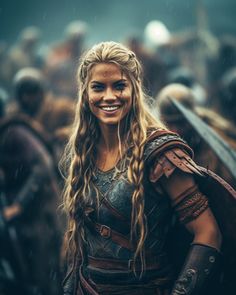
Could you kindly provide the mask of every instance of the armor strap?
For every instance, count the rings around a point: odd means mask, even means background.
[[[129,239],[129,238],[116,231],[113,230],[109,227],[105,225],[103,225],[93,221],[88,217],[87,217],[85,221],[86,225],[90,228],[96,231],[98,234],[104,238],[110,239],[114,242],[127,249],[132,251],[134,248]]]
[[[134,269],[134,265],[136,271],[142,271],[142,266],[140,261],[135,262],[132,259],[128,260],[109,259],[105,258],[100,258],[89,256],[88,257],[88,265],[92,267],[107,270],[125,270],[125,271]],[[159,270],[168,265],[168,262],[167,255],[165,254],[154,257],[148,257],[148,259],[146,259],[146,265],[145,270]]]
[[[88,282],[85,277],[84,277],[80,267],[79,272],[79,277],[81,284],[86,291],[86,294],[91,295],[99,295],[99,294],[95,289],[94,282],[92,287],[92,285],[91,282],[92,284],[91,280]],[[81,293],[84,291],[81,292],[81,290],[77,290],[79,291],[78,294],[81,295],[85,293]]]

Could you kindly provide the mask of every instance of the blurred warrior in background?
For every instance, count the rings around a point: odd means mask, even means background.
[[[84,46],[85,40],[87,33],[87,23],[80,21],[73,21],[67,25],[64,33],[65,37],[63,41],[52,45],[48,53],[46,58],[46,62],[45,71],[49,81],[53,93],[56,97],[61,96],[66,96],[71,99],[75,99],[77,94],[76,79],[75,79],[78,62],[81,55],[84,50]]]
[[[16,72],[25,67],[34,67],[39,69],[44,67],[44,60],[42,56],[38,53],[40,38],[41,40],[41,32],[39,28],[34,26],[30,26],[25,28],[19,35],[19,39],[17,43],[11,47],[7,58],[10,64],[11,71],[10,80],[12,80]]]
[[[26,79],[18,76],[15,82],[16,97],[21,107],[25,111],[26,115],[15,113],[2,119],[0,126],[0,158],[1,180],[1,209],[2,231],[1,244],[0,285],[1,295],[24,294],[56,295],[60,294],[60,270],[59,265],[60,243],[61,238],[58,218],[56,213],[59,201],[59,194],[57,181],[55,175],[55,169],[52,156],[46,140],[39,123],[33,119],[41,103],[42,89],[34,79]],[[34,95],[35,90],[39,95]]]

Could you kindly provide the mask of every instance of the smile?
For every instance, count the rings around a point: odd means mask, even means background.
[[[120,108],[122,106],[103,106],[99,108],[103,109],[101,110],[108,111],[114,111]]]

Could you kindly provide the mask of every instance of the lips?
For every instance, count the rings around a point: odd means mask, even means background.
[[[117,110],[121,108],[121,105],[111,105],[113,106],[110,105],[108,106],[100,106],[98,107],[104,111],[108,112],[112,112]]]

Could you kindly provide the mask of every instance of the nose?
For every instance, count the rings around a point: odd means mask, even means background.
[[[104,99],[106,101],[112,101],[116,100],[116,98],[115,91],[113,89],[109,88],[107,88],[104,94],[103,100]]]

